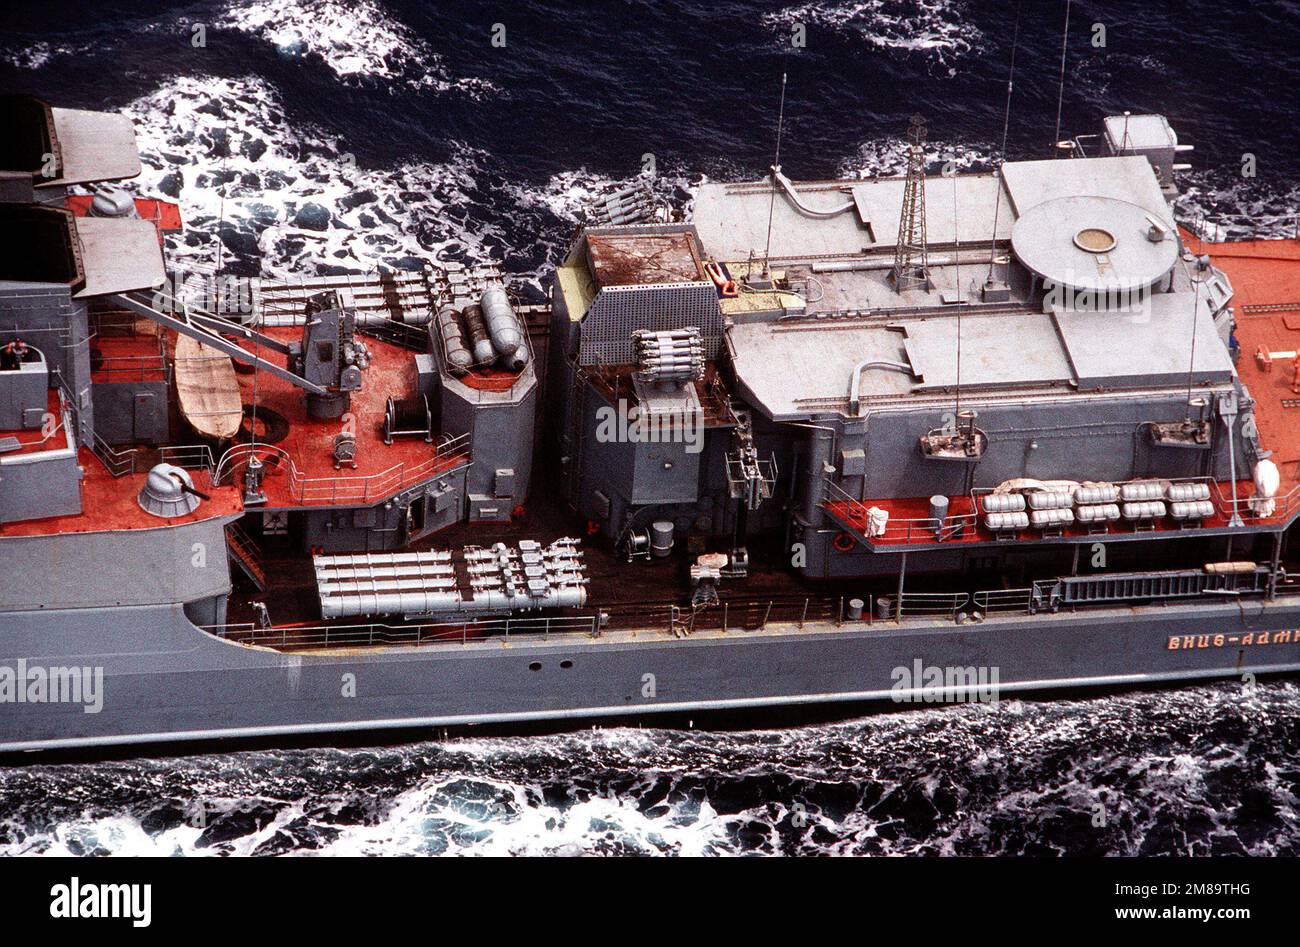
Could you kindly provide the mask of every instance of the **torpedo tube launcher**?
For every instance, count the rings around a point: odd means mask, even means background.
[[[469,580],[461,587],[449,552],[439,552],[317,556],[313,559],[323,618],[386,615],[456,619],[469,616],[506,615],[548,608],[581,608],[588,601],[577,539],[563,538],[544,548],[535,541],[521,540],[516,548],[499,543],[486,550],[468,546],[463,552],[464,573]]]

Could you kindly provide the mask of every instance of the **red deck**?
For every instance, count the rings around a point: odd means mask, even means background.
[[[237,491],[229,489],[209,490],[206,483],[196,480],[196,487],[211,494],[211,501],[201,503],[198,509],[188,516],[165,520],[146,513],[136,502],[147,475],[142,473],[115,478],[101,461],[88,449],[83,448],[78,451],[78,461],[83,473],[81,488],[82,514],[53,517],[0,524],[0,536],[26,536],[153,528],[201,521],[240,512],[242,508]],[[0,436],[15,436],[23,443],[22,449],[4,456],[66,449],[70,442],[63,424],[58,390],[52,388],[49,392],[49,411],[60,420],[60,425],[47,440],[40,430],[0,432]]]
[[[1256,352],[1261,348],[1272,351],[1300,351],[1300,240],[1266,240],[1216,244],[1202,243],[1184,234],[1184,238],[1195,253],[1209,253],[1215,265],[1227,274],[1234,288],[1233,304],[1237,323],[1236,335],[1242,350],[1237,366],[1240,377],[1256,401],[1256,420],[1262,444],[1271,451],[1282,478],[1279,495],[1285,495],[1300,483],[1300,393],[1293,391],[1294,365],[1288,360],[1277,360],[1267,372],[1256,362]]]
[[[982,515],[975,517],[973,498],[966,496],[952,497],[942,540],[944,544],[969,543],[1058,541],[1073,538],[1098,538],[1169,533],[1177,534],[1197,529],[1207,530],[1226,529],[1230,518],[1232,485],[1230,481],[1211,486],[1211,498],[1216,507],[1216,515],[1188,526],[1169,518],[1143,522],[1140,528],[1124,520],[1103,524],[1076,524],[1046,535],[1039,529],[993,532],[982,525]],[[826,511],[848,532],[874,546],[921,546],[939,542],[935,531],[936,521],[929,519],[929,499],[904,498],[900,499],[836,500],[824,504]],[[1289,503],[1279,499],[1275,514],[1263,519],[1246,510],[1244,502],[1239,503],[1245,523],[1257,526],[1278,526],[1288,521],[1300,507],[1295,496]],[[867,538],[867,509],[877,506],[890,514],[883,536]],[[1238,501],[1245,501],[1254,495],[1253,480],[1238,481]]]
[[[154,224],[158,231],[159,242],[162,246],[164,232],[179,231],[183,228],[179,205],[173,202],[155,199],[135,198],[134,203],[141,218]],[[66,198],[67,208],[77,216],[87,216],[93,199],[93,195],[71,195]]]
[[[387,396],[408,397],[417,389],[411,352],[379,340],[366,339],[373,358],[364,375],[363,391],[353,395],[348,422],[357,443],[357,468],[334,469],[333,438],[344,429],[345,419],[324,421],[309,419],[303,392],[290,383],[265,373],[238,376],[244,403],[256,401],[260,407],[273,410],[289,421],[288,434],[276,446],[259,448],[259,454],[271,457],[263,486],[270,509],[328,504],[377,503],[410,485],[464,462],[465,453],[445,450],[420,438],[397,438],[390,446],[383,443],[382,428]],[[84,446],[78,454],[83,472],[81,514],[10,523],[0,527],[0,535],[15,536],[158,528],[242,513],[242,477],[226,477],[224,486],[212,488],[205,472],[195,472],[195,486],[213,497],[188,516],[166,520],[145,513],[136,500],[145,480],[145,472],[115,478],[103,462]],[[134,358],[147,351],[156,351],[157,338],[144,335],[120,338],[98,337],[97,348],[105,344],[112,353]],[[61,429],[43,443],[41,431],[9,432],[23,443],[22,451],[53,450],[68,447],[67,433]],[[297,329],[270,330],[269,334],[285,341],[297,338]],[[135,468],[144,471],[151,462],[147,453],[136,456]],[[58,392],[50,390],[50,411],[59,412]],[[262,350],[263,358],[281,360],[283,356]]]
[[[395,438],[392,444],[384,444],[382,430],[387,398],[409,399],[418,389],[411,351],[372,337],[365,338],[372,360],[363,374],[363,390],[352,395],[350,408],[343,419],[317,420],[308,416],[304,391],[289,382],[264,372],[238,375],[242,403],[272,410],[290,422],[287,435],[274,446],[292,461],[292,471],[275,449],[258,452],[269,463],[263,486],[269,508],[378,502],[412,484],[461,463],[465,454],[438,454],[437,446],[417,437]],[[336,470],[333,459],[334,437],[349,429],[356,439],[356,470],[349,465]],[[281,342],[299,340],[300,329],[272,328],[263,333]],[[286,357],[263,348],[256,353],[264,359],[284,365]],[[266,426],[259,418],[258,431],[265,434]]]
[[[146,473],[131,474],[118,478],[113,477],[101,461],[85,448],[79,450],[79,462],[84,473],[81,490],[83,512],[79,515],[54,517],[9,523],[0,527],[0,536],[29,536],[163,528],[239,514],[243,510],[238,490],[230,487],[210,489],[201,477],[196,477],[196,487],[211,496],[211,500],[202,502],[196,511],[186,516],[164,519],[146,513],[138,504],[137,497],[146,480]]]
[[[166,362],[158,335],[146,331],[134,333],[114,335],[105,333],[96,334],[92,343],[92,382],[97,383],[130,382],[163,382],[167,381]]]
[[[1197,254],[1207,253],[1228,276],[1234,289],[1233,305],[1237,322],[1236,336],[1242,351],[1236,368],[1255,401],[1256,420],[1262,445],[1271,450],[1281,476],[1276,513],[1263,519],[1243,509],[1241,514],[1248,525],[1276,528],[1289,522],[1300,509],[1300,394],[1294,390],[1296,375],[1292,361],[1278,358],[1267,371],[1255,359],[1259,348],[1275,352],[1300,351],[1300,240],[1263,240],[1215,244],[1202,242],[1184,231],[1184,242]],[[833,500],[824,507],[840,525],[860,539],[866,539],[867,509],[876,506],[890,513],[885,535],[867,540],[872,546],[918,546],[936,543],[934,521],[929,520],[929,498]],[[972,497],[950,497],[949,517],[966,517],[963,528],[944,533],[943,543],[986,543],[998,541],[999,536],[974,522]],[[1233,485],[1228,480],[1210,488],[1217,515],[1200,522],[1200,529],[1227,529]],[[1061,538],[1130,535],[1140,532],[1132,524],[1121,521],[1100,528],[1077,524],[1051,536],[1054,542]],[[1177,521],[1166,519],[1143,525],[1141,532],[1184,532]],[[1238,480],[1237,495],[1240,501],[1255,495],[1253,480]],[[1041,530],[1027,530],[1014,534],[1014,541],[1033,542],[1045,538]]]

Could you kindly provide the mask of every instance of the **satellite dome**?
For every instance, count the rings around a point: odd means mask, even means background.
[[[199,503],[199,497],[185,490],[194,488],[190,474],[182,468],[168,463],[160,463],[150,469],[145,485],[138,496],[139,505],[148,513],[163,518],[172,518],[185,515],[196,509]]]

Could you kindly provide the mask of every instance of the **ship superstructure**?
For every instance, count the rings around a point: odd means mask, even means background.
[[[1003,690],[1193,678],[1300,668],[1300,596],[1287,568],[1286,535],[1297,513],[1295,325],[1300,300],[1300,253],[1292,244],[1205,245],[1173,218],[1178,138],[1162,116],[1117,115],[1059,159],[1006,162],[990,173],[926,173],[922,124],[914,121],[906,175],[796,183],[775,166],[762,181],[701,185],[690,221],[657,220],[643,186],[604,201],[554,269],[549,305],[520,305],[497,268],[430,265],[417,271],[227,283],[167,269],[161,235],[182,225],[177,207],[123,189],[140,168],[128,121],[9,97],[0,117],[15,133],[0,174],[0,558],[0,749],[698,710],[895,697],[897,667],[996,668]],[[13,699],[33,668],[95,668],[106,677],[102,713],[66,701]],[[961,698],[960,679],[935,692]]]

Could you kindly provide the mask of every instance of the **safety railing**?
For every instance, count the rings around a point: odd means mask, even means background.
[[[1255,496],[1245,497],[1239,495],[1234,501],[1230,492],[1230,481],[1228,486],[1218,481],[1210,480],[1212,497],[1221,514],[1226,518],[1231,518],[1234,513],[1240,515],[1243,520],[1255,519],[1286,520],[1300,508],[1300,484],[1285,493],[1266,500]],[[1262,515],[1263,504],[1272,501],[1272,512],[1266,516]]]
[[[268,476],[277,476],[270,469],[278,470],[286,478],[289,494],[294,502],[306,505],[332,505],[376,502],[454,466],[457,460],[468,460],[469,433],[442,439],[432,455],[417,463],[402,462],[379,472],[367,475],[309,477],[302,473],[286,451],[273,445],[244,443],[228,449],[214,468],[213,485],[232,483],[254,455],[268,465]]]
[[[1055,580],[1044,580],[1033,587],[969,592],[906,592],[902,595],[860,596],[863,607],[858,617],[850,617],[847,598],[836,600],[810,596],[801,599],[720,601],[702,609],[671,605],[612,614],[605,612],[582,615],[486,618],[402,624],[381,623],[261,625],[249,622],[199,626],[203,631],[234,643],[283,650],[343,647],[434,646],[523,638],[545,641],[564,636],[598,637],[604,632],[658,630],[669,636],[682,637],[708,631],[728,633],[804,630],[816,635],[845,630],[897,627],[897,620],[938,618],[957,623],[980,620],[992,614],[1029,615],[1053,609]],[[1282,573],[1275,590],[1278,595],[1300,595],[1300,574]],[[1124,601],[1114,599],[1091,602],[1057,602],[1072,609],[1123,607]],[[1248,591],[1263,595],[1267,590],[1256,583]],[[1205,600],[1223,601],[1223,596],[1207,594]]]
[[[98,382],[143,382],[147,381],[170,382],[171,373],[164,356],[128,355],[107,355],[95,364],[94,373]]]
[[[168,463],[189,470],[207,471],[211,477],[215,467],[210,447],[204,444],[167,446],[155,450],[136,447],[117,449],[109,445],[96,432],[93,436],[92,451],[114,478],[145,472],[156,463]]]
[[[545,641],[554,636],[596,636],[600,630],[599,615],[506,618],[398,625],[382,623],[368,623],[341,625],[293,625],[262,627],[252,623],[198,626],[203,630],[220,638],[245,645],[282,649],[360,646],[414,646],[502,639],[525,636]]]
[[[164,447],[159,451],[161,461],[189,470],[197,470],[206,471],[210,476],[214,473],[216,465],[212,451],[209,445],[203,444],[181,445]]]
[[[969,606],[970,596],[966,593],[948,593],[904,592],[901,598],[901,607],[898,611],[903,616],[946,617],[955,621],[958,614]],[[888,599],[891,605],[896,606],[900,599],[896,596],[892,596]]]
[[[976,529],[978,517],[976,513],[956,514],[942,518],[901,518],[890,515],[881,531],[871,532],[871,506],[852,496],[837,483],[827,478],[826,482],[828,502],[843,503],[848,509],[850,518],[862,524],[862,532],[870,541],[883,543],[940,542],[952,539],[972,532]]]
[[[92,451],[109,472],[112,477],[117,478],[129,475],[135,472],[136,459],[138,452],[135,448],[120,450],[115,449],[100,437],[98,433],[92,432]]]
[[[1272,498],[1272,512],[1264,516],[1261,512],[1264,500],[1253,495],[1253,485],[1249,487],[1251,495],[1244,495],[1250,481],[1238,481],[1238,496],[1234,500],[1232,494],[1232,481],[1222,481],[1206,476],[1189,477],[1147,477],[1107,482],[1120,489],[1128,485],[1155,482],[1176,485],[1205,484],[1210,492],[1210,499],[1218,516],[1229,521],[1236,513],[1245,521],[1264,519],[1271,520],[1286,520],[1300,507],[1300,484],[1285,493]],[[993,488],[976,488],[971,491],[970,497],[975,509],[982,510],[982,499],[994,492]],[[1108,525],[1104,523],[1097,523],[1096,528],[1103,531]],[[1122,505],[1125,501],[1117,500]]]
[[[1006,590],[985,590],[972,593],[971,600],[975,609],[982,614],[1028,612],[1032,602],[1033,588],[1018,588]]]
[[[901,544],[921,542],[939,542],[978,534],[983,499],[994,492],[993,488],[974,488],[969,495],[973,512],[952,515],[941,518],[904,518],[890,515],[881,531],[873,532],[871,520],[871,505],[849,494],[838,483],[826,478],[826,506],[843,505],[848,518],[870,542],[882,544]],[[1234,499],[1231,493],[1231,483],[1202,476],[1177,478],[1141,478],[1109,482],[1116,487],[1145,482],[1159,482],[1177,485],[1198,483],[1207,485],[1216,516],[1227,523],[1236,515],[1244,522],[1286,522],[1300,509],[1300,484],[1285,493],[1265,500],[1255,496],[1248,480],[1239,482],[1239,495]],[[1073,523],[1065,528],[1102,533],[1135,528],[1135,523],[1099,521],[1093,524]],[[1197,529],[1205,524],[1199,520],[1189,520],[1178,524],[1187,529]]]

